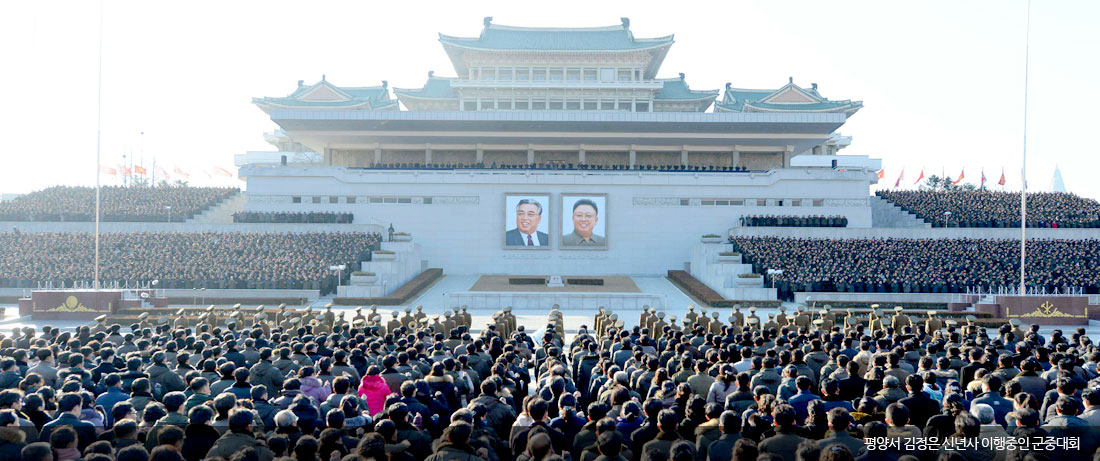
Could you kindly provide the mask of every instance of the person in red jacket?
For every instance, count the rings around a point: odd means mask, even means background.
[[[381,412],[384,408],[386,397],[391,393],[389,388],[385,381],[381,376],[379,366],[373,365],[368,368],[366,375],[362,379],[361,383],[358,389],[358,395],[367,402],[369,412],[373,415]]]

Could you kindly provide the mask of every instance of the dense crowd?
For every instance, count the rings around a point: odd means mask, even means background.
[[[433,163],[429,164],[415,163],[385,163],[372,165],[369,169],[430,169],[441,170],[464,169],[493,169],[524,170],[617,170],[640,171],[676,172],[747,172],[752,171],[743,166],[689,165],[690,166],[669,164],[661,165],[637,165],[632,166],[628,164],[598,164],[559,162],[524,164],[516,164],[492,162],[488,164],[482,163]]]
[[[1019,192],[998,192],[986,190],[932,191],[928,190],[880,190],[875,194],[931,223],[935,227],[968,227],[991,228],[1020,227],[1021,197]],[[1068,193],[1028,192],[1027,197],[1027,226],[1043,228],[1100,228],[1100,202]]]
[[[336,274],[328,266],[343,264],[353,268],[358,261],[366,260],[370,249],[377,249],[382,235],[375,233],[209,233],[120,233],[102,234],[100,238],[100,281],[136,284],[158,280],[159,288],[229,288],[318,289],[327,292],[334,290]],[[41,283],[70,286],[75,282],[90,281],[94,276],[94,238],[92,234],[76,233],[0,233],[0,287],[34,287]]]
[[[811,239],[768,237],[740,237],[731,239],[735,251],[740,251],[747,264],[752,264],[754,272],[765,274],[767,286],[773,284],[787,299],[793,292],[806,291],[913,293],[958,293],[980,288],[984,291],[1019,284],[1019,241],[987,239]],[[1045,288],[1049,292],[1069,287],[1078,288],[1089,294],[1100,293],[1100,240],[1028,240],[1026,280],[1029,286]],[[783,273],[767,273],[770,268]]]
[[[181,223],[240,190],[235,188],[174,186],[151,187],[139,186],[130,187],[114,186],[105,186],[101,188],[100,207],[101,220],[112,222],[164,222],[168,220]],[[10,201],[0,203],[0,221],[95,221],[95,187],[56,186],[17,197]]]
[[[352,223],[354,219],[354,213],[318,212],[265,212],[241,211],[233,214],[233,223],[301,223],[348,224]]]
[[[751,216],[741,216],[739,219],[740,225],[746,227],[847,227],[848,223],[847,217],[843,216],[804,216],[786,215],[782,216],[772,215],[753,215]]]
[[[360,312],[351,324],[330,312],[307,316],[281,313],[275,320],[259,316],[242,325],[217,322],[188,329],[167,324],[83,327],[75,334],[17,329],[0,343],[0,459],[29,461],[334,460],[359,461],[692,461],[1002,460],[1090,460],[1100,442],[1094,429],[1100,425],[1099,350],[1084,333],[1041,335],[1009,324],[991,332],[973,325],[911,324],[894,320],[846,328],[830,314],[813,321],[806,312],[769,320],[762,329],[755,312],[723,321],[689,311],[683,324],[646,310],[633,328],[601,308],[590,330],[583,326],[572,339],[565,338],[559,318],[534,338],[505,309],[492,325],[474,335],[466,312],[429,320],[422,311],[364,325]],[[1010,436],[1035,442],[1009,444]]]

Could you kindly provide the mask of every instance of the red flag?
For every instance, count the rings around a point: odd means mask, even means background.
[[[984,183],[986,182],[986,178],[984,175],[984,167],[981,171],[980,187],[984,187]]]
[[[117,173],[115,169],[105,166],[101,165],[100,168],[100,172],[103,174],[112,175],[116,175]]]
[[[924,173],[923,168],[922,169],[919,176],[915,182],[914,181],[914,185],[918,184],[922,181],[924,177]]]
[[[877,178],[880,180],[884,179],[884,169],[880,169],[877,173]]]
[[[173,174],[186,178],[189,178],[190,175],[180,168],[179,167],[175,167],[173,171]]]
[[[904,176],[904,168],[903,168],[896,181],[894,186],[895,188],[899,187],[900,183],[903,180]]]
[[[136,165],[134,168],[134,173],[137,174],[142,175],[146,175],[147,173],[146,169],[140,165]]]
[[[121,174],[126,176],[130,176],[132,173],[130,169],[125,167],[121,167],[120,170]]]
[[[965,175],[965,169],[963,169],[957,179],[952,182],[953,186],[958,184],[964,179]]]
[[[229,177],[233,177],[233,174],[226,170],[219,167],[214,167],[212,170],[213,173],[220,176]]]
[[[1002,174],[999,181],[998,182],[999,185],[1004,186],[1006,182],[1006,180],[1003,169],[1002,170]]]

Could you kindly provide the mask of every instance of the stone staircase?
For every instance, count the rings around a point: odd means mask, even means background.
[[[717,242],[715,243],[703,242],[693,246],[689,269],[690,274],[726,299],[740,301],[778,301],[776,289],[764,286],[762,277],[743,277],[752,274],[752,265],[743,263],[740,254],[732,255],[722,255],[723,252],[729,252],[732,248],[731,244]]]
[[[872,212],[872,227],[877,228],[931,228],[931,224],[911,213],[906,211],[883,198],[875,195],[870,196],[870,205]]]
[[[247,198],[242,192],[234,192],[233,194],[205,211],[186,221],[187,223],[210,224],[233,224],[233,214],[243,210]]]

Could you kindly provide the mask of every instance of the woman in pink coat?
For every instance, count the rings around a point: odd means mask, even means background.
[[[378,366],[373,365],[368,368],[366,375],[362,379],[361,383],[358,389],[358,395],[366,401],[371,415],[375,415],[383,410],[386,399],[391,392],[385,381],[380,375],[380,370]]]

